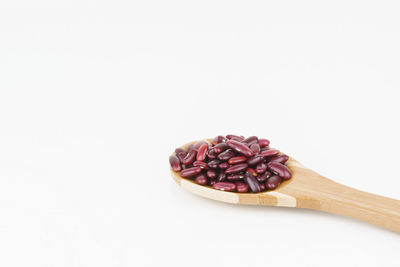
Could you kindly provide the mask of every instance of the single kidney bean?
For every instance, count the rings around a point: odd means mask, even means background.
[[[220,164],[220,160],[216,159],[213,160],[208,162],[208,167],[213,169],[217,169],[219,164]]]
[[[253,176],[257,176],[258,175],[256,171],[252,168],[247,168],[246,171],[246,173],[252,174]]]
[[[180,172],[180,175],[185,178],[193,177],[194,176],[198,174],[201,174],[199,173],[203,170],[199,167],[194,167],[186,169],[185,169]]]
[[[226,144],[232,149],[247,157],[252,157],[253,155],[253,153],[248,146],[244,144],[237,141],[232,140],[228,140]]]
[[[254,144],[250,145],[250,150],[255,154],[261,153],[260,152],[260,148],[259,144]]]
[[[199,146],[197,154],[196,159],[198,161],[204,161],[206,158],[208,149],[208,145],[209,144],[205,143]]]
[[[236,189],[236,185],[234,183],[226,182],[218,182],[213,185],[214,190],[215,189],[216,189],[224,191],[234,191]]]
[[[289,156],[282,154],[284,155],[278,155],[273,157],[268,161],[272,162],[275,161],[273,162],[278,162],[282,164],[284,164],[289,158]]]
[[[269,178],[268,179],[266,183],[267,188],[270,190],[275,189],[277,187],[278,187],[282,180],[281,177],[277,176],[278,175],[274,175]]]
[[[260,155],[256,155],[252,157],[247,160],[247,163],[251,166],[257,165],[258,164],[264,161],[264,157]]]
[[[256,167],[256,171],[259,175],[260,174],[264,173],[267,169],[267,165],[264,163],[259,163]]]
[[[230,174],[232,175],[228,175],[226,178],[227,180],[232,181],[236,181],[240,180],[244,178],[244,175],[242,174]]]
[[[218,174],[217,181],[220,182],[221,182],[225,180],[226,178],[226,174],[222,171]]]
[[[215,145],[226,141],[226,138],[223,136],[220,135],[216,137],[212,140],[212,144]]]
[[[228,149],[218,155],[217,158],[223,161],[229,160],[231,157],[235,156],[235,154],[233,150],[232,149]]]
[[[209,178],[212,179],[216,178],[217,176],[217,172],[214,170],[210,169],[206,171],[208,172],[206,173]]]
[[[266,172],[262,174],[257,176],[256,179],[260,182],[265,182],[271,175],[271,173],[267,171]]]
[[[258,142],[258,137],[254,136],[251,136],[247,138],[242,141],[242,143],[247,143],[248,145],[249,146],[253,144],[259,143]]]
[[[248,168],[248,164],[246,163],[240,163],[238,164],[233,165],[224,171],[226,172],[224,173],[228,174],[235,173],[246,170]]]
[[[265,191],[266,189],[266,187],[264,183],[260,183],[259,182],[260,188],[261,191]]]
[[[206,185],[208,181],[207,177],[203,174],[199,174],[197,177],[196,175],[195,182],[201,185]]]
[[[194,167],[199,167],[203,169],[208,169],[208,164],[206,162],[200,161],[194,161],[193,164]]]
[[[245,138],[243,136],[231,135],[227,135],[226,138],[230,140],[234,140],[239,141],[239,142],[244,140]]]
[[[291,174],[288,168],[284,165],[278,162],[269,162],[267,165],[268,169],[282,178],[282,179],[287,180],[291,178]]]
[[[261,191],[260,185],[259,183],[254,176],[249,173],[245,173],[244,177],[244,181],[249,187],[251,191],[256,193]]]
[[[207,154],[208,158],[211,159],[216,159],[217,158],[217,154],[215,153],[214,149],[210,149]]]
[[[198,142],[194,145],[194,149],[198,150],[200,147],[201,146],[204,144],[208,144],[206,141],[202,140]]]
[[[247,159],[247,157],[243,156],[236,156],[238,157],[233,157],[228,160],[228,163],[234,165],[232,164],[242,163],[240,162],[245,162]]]
[[[260,139],[259,138],[258,143],[260,146],[261,147],[265,147],[269,146],[270,142],[269,140],[265,139]]]
[[[275,156],[275,155],[279,154],[279,150],[273,149],[268,149],[270,150],[265,150],[260,153],[262,156],[266,157],[271,156]]]
[[[192,164],[195,160],[197,152],[195,149],[192,149],[186,156],[183,160],[182,162],[183,164],[188,165]]]
[[[175,155],[171,155],[169,158],[169,161],[172,169],[176,172],[180,171],[182,169],[181,167],[179,158]]]
[[[227,147],[226,143],[220,143],[218,144],[213,148],[216,154],[220,154],[221,153],[227,149],[228,149],[228,145]]]
[[[248,192],[248,185],[247,185],[244,183],[241,182],[237,182],[235,183],[237,192],[241,193],[245,193]]]
[[[231,166],[227,163],[229,162],[224,162],[220,164],[219,163],[219,168],[223,170],[228,168]]]
[[[186,150],[180,147],[175,149],[175,154],[181,153],[182,152],[186,152]]]

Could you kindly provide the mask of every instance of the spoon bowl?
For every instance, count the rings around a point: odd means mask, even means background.
[[[241,193],[221,191],[208,186],[200,185],[191,180],[181,177],[179,173],[171,170],[172,177],[179,185],[190,192],[203,197],[215,200],[229,203],[250,205],[287,207],[312,209],[340,215],[357,219],[400,233],[400,200],[385,197],[361,191],[335,182],[325,177],[306,167],[294,159],[290,157],[286,164],[292,175],[292,179],[282,182],[275,190],[257,193]],[[181,147],[186,148],[195,141]],[[210,143],[210,139],[205,140]]]

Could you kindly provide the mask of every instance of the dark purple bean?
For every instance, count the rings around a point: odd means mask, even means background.
[[[249,173],[246,173],[244,176],[244,181],[249,187],[251,191],[256,193],[261,191],[260,185],[254,176]]]
[[[259,143],[258,142],[258,137],[256,136],[251,136],[247,138],[242,141],[242,143],[247,143],[248,145],[249,146],[253,144]]]
[[[220,143],[218,144],[213,148],[216,154],[220,154],[221,153],[227,149],[228,149],[228,147],[226,143]]]
[[[175,155],[171,155],[169,158],[169,161],[172,169],[176,172],[180,171],[182,169],[181,167],[179,158]]]
[[[248,159],[244,156],[236,156],[238,157],[233,157],[228,160],[228,163],[234,165],[232,164],[242,163],[240,162],[244,162]]]
[[[214,190],[215,189],[216,189],[224,191],[234,191],[236,189],[236,185],[234,183],[226,182],[218,182],[213,185]]]
[[[244,183],[241,182],[237,182],[235,183],[237,192],[241,193],[245,193],[248,192],[248,185],[247,185]]]
[[[262,156],[266,157],[271,156],[275,156],[275,155],[279,154],[279,150],[273,149],[268,149],[270,150],[265,150],[260,153]]]
[[[271,175],[271,173],[267,171],[266,172],[262,174],[257,176],[256,179],[260,182],[265,182]]]
[[[256,171],[259,175],[260,174],[264,173],[267,169],[267,165],[264,163],[259,163],[256,167]]]
[[[188,165],[192,164],[195,160],[197,152],[195,149],[192,149],[186,156],[183,160],[182,162],[183,164]]]
[[[200,161],[194,161],[193,164],[194,167],[199,167],[203,169],[208,169],[208,164],[206,162]]]
[[[238,164],[233,165],[224,171],[226,172],[224,173],[228,174],[235,173],[246,170],[248,168],[248,164],[246,163],[240,163]]]
[[[253,176],[257,176],[258,175],[256,171],[252,168],[247,168],[246,171],[246,173],[252,174]]]
[[[207,177],[203,174],[199,174],[197,177],[196,175],[195,182],[201,185],[205,185],[209,182],[208,181]]]
[[[208,162],[208,164],[209,168],[216,169],[217,169],[219,164],[221,163],[220,160],[216,159],[213,160]]]
[[[227,180],[232,181],[236,181],[240,180],[244,178],[244,175],[242,174],[230,174],[232,175],[228,175],[226,178]]]
[[[252,157],[253,155],[253,153],[246,144],[238,142],[239,141],[229,140],[226,144],[231,148],[241,154],[247,157]]]
[[[259,144],[254,144],[250,145],[250,150],[255,154],[261,153],[260,152],[260,148]]]
[[[284,164],[289,158],[289,156],[282,154],[284,155],[278,155],[273,157],[269,159],[269,162],[278,162],[282,164]]]
[[[267,165],[268,169],[282,178],[282,179],[287,180],[291,178],[291,174],[288,168],[284,165],[278,162],[269,162]]]
[[[217,179],[218,182],[221,182],[225,180],[226,178],[226,174],[225,173],[221,171],[218,176]]]
[[[196,158],[197,161],[204,161],[206,159],[208,148],[208,144],[206,143],[202,144],[198,149],[198,150]]]
[[[259,138],[258,143],[260,146],[261,147],[265,147],[269,146],[270,142],[269,140],[265,139],[260,139]]]
[[[233,150],[232,149],[228,149],[218,155],[217,158],[223,161],[229,160],[231,157],[235,156],[235,154]]]
[[[279,184],[280,184],[282,180],[281,177],[277,176],[278,175],[274,175],[272,176],[267,180],[266,185],[269,190],[272,190],[279,186]]]
[[[227,163],[229,162],[224,162],[220,164],[219,163],[219,168],[223,170],[228,168],[231,166]]]
[[[211,179],[213,179],[217,177],[217,172],[215,170],[209,169],[206,174],[207,174],[207,176]]]
[[[216,137],[212,140],[212,144],[214,145],[224,142],[226,142],[226,138],[223,136],[220,135]]]
[[[239,141],[239,142],[244,140],[245,138],[243,136],[231,135],[227,135],[226,138],[230,140],[234,140]]]
[[[260,155],[257,155],[253,156],[254,157],[248,159],[247,162],[250,166],[253,166],[258,164],[264,161],[264,157]]]
[[[194,167],[186,169],[185,169],[180,172],[180,175],[185,178],[193,177],[194,176],[198,174],[201,174],[199,173],[203,170],[199,167]]]
[[[208,158],[211,159],[216,159],[217,157],[217,155],[213,149],[210,149],[207,154]]]

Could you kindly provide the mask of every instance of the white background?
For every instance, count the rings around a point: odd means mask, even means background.
[[[363,190],[400,199],[399,151],[400,21],[398,1],[92,1],[23,1],[1,0],[0,5],[0,266],[256,266],[399,266],[400,236],[396,233],[354,220],[313,211],[268,207],[235,206],[199,198],[184,191],[174,183],[169,174],[168,155],[178,146],[189,141],[228,133],[263,136],[270,139],[272,146],[279,148],[307,166],[336,181]]]

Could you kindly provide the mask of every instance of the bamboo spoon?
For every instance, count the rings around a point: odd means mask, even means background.
[[[400,200],[393,199],[357,190],[335,182],[318,174],[312,170],[307,168],[292,158],[288,158],[287,165],[292,174],[292,178],[284,182],[275,190],[258,193],[240,193],[220,191],[207,186],[199,185],[192,181],[181,177],[179,174],[171,169],[172,176],[177,183],[190,192],[206,198],[224,202],[237,204],[274,206],[312,209],[354,218],[389,229],[396,232],[400,232]],[[191,143],[182,146],[185,148]]]

